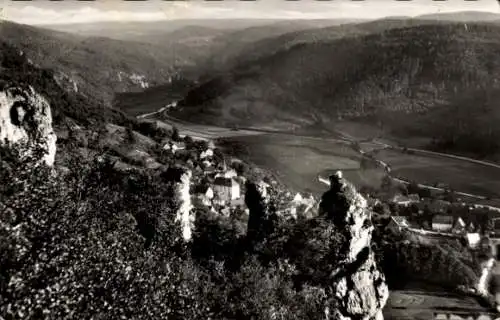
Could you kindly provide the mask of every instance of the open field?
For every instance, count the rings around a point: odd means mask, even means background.
[[[156,123],[156,126],[171,130],[173,126],[177,127],[181,136],[188,135],[192,137],[207,139],[214,139],[226,137],[231,137],[251,135],[259,135],[263,133],[256,131],[244,130],[240,130],[234,131],[229,128],[225,128],[206,125],[188,125],[180,123],[175,123],[162,120],[148,119],[144,121]]]
[[[500,169],[454,159],[430,155],[407,154],[396,150],[386,150],[378,151],[376,157],[390,165],[394,176],[399,176],[405,179],[414,180],[421,184],[432,185],[436,183],[444,183],[456,190],[464,192],[498,198],[500,195]]]
[[[311,192],[315,194],[320,194],[325,191],[325,186],[318,181],[318,175],[343,169],[346,177],[356,185],[362,185],[366,183],[372,183],[379,184],[379,181],[371,181],[376,175],[369,170],[365,171],[360,169],[361,155],[346,144],[318,139],[279,135],[267,134],[259,136],[250,136],[220,139],[219,142],[227,152],[273,171],[283,183],[289,185],[292,189],[302,192]]]

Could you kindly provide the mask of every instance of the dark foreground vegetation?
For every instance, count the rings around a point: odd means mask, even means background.
[[[6,319],[25,318],[29,319],[120,318],[158,318],[171,317],[179,319],[271,319],[273,314],[281,314],[288,319],[316,319],[322,315],[328,290],[328,271],[333,270],[337,262],[342,236],[327,219],[317,219],[304,224],[295,224],[273,218],[272,209],[256,201],[255,205],[263,211],[261,217],[248,223],[249,230],[260,230],[239,236],[232,226],[239,221],[237,217],[224,218],[207,212],[197,212],[198,221],[195,238],[191,244],[181,242],[179,225],[175,220],[176,201],[171,181],[165,181],[158,173],[141,171],[117,172],[106,158],[101,157],[88,161],[73,159],[68,171],[61,173],[26,160],[18,161],[20,149],[1,148],[0,191],[0,258],[0,314]]]

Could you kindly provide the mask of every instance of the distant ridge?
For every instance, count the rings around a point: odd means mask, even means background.
[[[483,22],[487,21],[491,22],[492,21],[500,21],[500,14],[491,12],[481,11],[461,11],[459,12],[430,14],[422,15],[415,17],[415,19],[439,20],[454,21],[458,22],[463,21],[483,21]]]

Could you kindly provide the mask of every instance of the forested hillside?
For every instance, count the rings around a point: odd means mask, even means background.
[[[174,115],[196,121],[208,123],[249,125],[268,121],[272,113],[275,119],[298,123],[306,120],[327,123],[343,119],[369,120],[373,124],[382,123],[389,132],[397,136],[422,136],[452,150],[484,154],[494,152],[497,147],[498,130],[496,124],[499,114],[493,98],[499,89],[500,64],[497,58],[500,47],[500,27],[492,24],[441,23],[428,25],[391,29],[365,36],[349,37],[329,41],[299,44],[235,68],[226,74],[207,82],[192,90],[180,104],[182,108]],[[475,145],[469,141],[485,141],[479,150],[467,150],[466,146]]]
[[[166,83],[174,76],[179,66],[188,66],[193,64],[196,53],[191,47],[181,44],[167,47],[144,43],[117,40],[106,38],[81,36],[2,21],[0,25],[0,35],[3,41],[23,51],[32,63],[43,68],[48,68],[54,70],[54,76],[65,90],[78,92],[88,97],[95,98],[109,106],[116,92],[140,91],[147,87]]]

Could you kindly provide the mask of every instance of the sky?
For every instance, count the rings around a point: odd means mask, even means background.
[[[321,1],[315,0],[301,0],[297,1],[273,0],[242,1],[238,0],[210,1],[199,0],[173,1],[152,0],[142,1],[107,0],[83,1],[70,0],[56,1],[42,0],[22,1],[0,0],[0,10],[1,18],[21,23],[36,25],[50,24],[89,23],[101,21],[151,21],[181,19],[286,19],[335,19],[339,18],[374,19],[390,16],[415,16],[424,14],[463,11],[483,11],[500,13],[498,0],[478,0],[474,1],[460,0],[448,0],[444,1],[422,0],[403,1],[389,0],[366,0],[362,1],[344,0]]]

